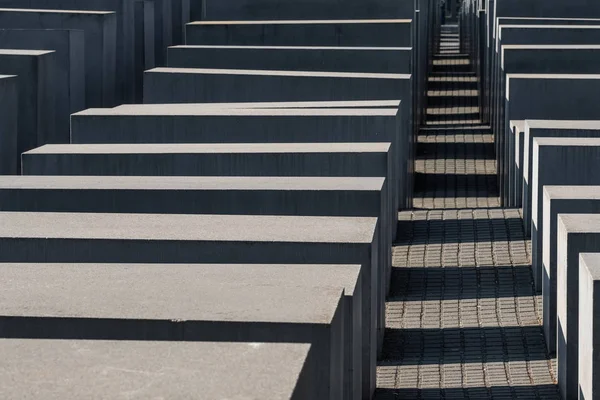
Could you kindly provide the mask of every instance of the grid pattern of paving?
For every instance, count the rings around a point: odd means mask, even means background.
[[[438,127],[425,126],[418,137],[414,210],[400,213],[397,242],[394,247],[391,292],[386,307],[387,324],[382,359],[378,367],[378,387],[375,399],[559,399],[554,362],[546,352],[541,323],[541,298],[534,293],[530,263],[530,242],[524,235],[520,210],[502,209],[499,205],[492,135],[488,128],[480,126],[480,121],[469,118],[436,119]],[[440,90],[439,82],[452,84],[450,90],[460,90],[460,82],[473,82],[469,72],[458,72],[449,66],[447,80],[441,71],[436,74],[436,90]],[[464,98],[448,99],[453,102],[444,107],[460,113],[465,110]],[[446,27],[447,38],[456,37],[453,27]],[[445,54],[451,45],[446,39],[444,49]]]

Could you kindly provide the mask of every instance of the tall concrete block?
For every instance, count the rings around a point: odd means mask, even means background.
[[[398,73],[412,74],[412,48],[402,47],[312,47],[290,46],[205,46],[176,46],[168,49],[168,67],[185,68],[273,70],[318,71],[345,72]]]
[[[133,102],[135,91],[135,78],[134,61],[135,47],[142,44],[135,44],[135,14],[134,3],[138,0],[0,0],[0,7],[13,8],[66,10],[80,10],[92,12],[97,11],[109,11],[115,13],[116,56],[116,84],[115,103],[120,104],[124,102]],[[95,59],[94,63],[99,63],[101,59]],[[88,107],[95,106],[88,102]],[[86,53],[88,50],[86,45]]]
[[[291,2],[283,2],[275,0],[236,0],[225,2],[217,0],[191,0],[193,6],[192,11],[192,20],[221,20],[226,19],[249,20],[262,20],[317,19],[325,20],[335,18],[359,19],[364,18],[412,18],[415,7],[415,2],[411,0],[394,1],[390,0],[326,0],[322,1],[312,0],[303,0]]]
[[[413,47],[413,37],[412,19],[335,20],[327,19],[325,20],[279,20],[257,21],[237,21],[233,20],[219,21],[198,21],[187,24],[186,29],[186,45],[252,45],[259,46],[263,45],[274,46],[337,46],[396,47]]]
[[[579,261],[580,253],[595,252],[600,251],[600,233],[598,229],[600,221],[599,214],[567,214],[558,216],[557,263],[557,357],[558,383],[562,397],[567,400],[578,398],[579,391],[578,384],[578,364],[579,312]]]
[[[294,71],[254,70],[203,69],[189,68],[156,68],[145,72],[144,80],[144,102],[149,104],[166,103],[238,102],[281,101],[390,100],[400,97],[402,101],[411,104],[411,74],[384,74]]]
[[[18,125],[18,76],[0,75],[0,109],[4,110],[0,116],[0,174],[5,175],[13,175],[17,173],[17,169],[19,156],[17,149]]]
[[[84,32],[79,30],[68,30],[32,29],[28,30],[20,29],[2,30],[0,32],[0,49],[30,49],[55,51],[55,67],[52,78],[54,82],[56,105],[56,136],[52,138],[52,143],[68,143],[69,125],[69,114],[85,109],[85,81]]]
[[[43,10],[25,9],[10,9],[2,8],[0,12],[0,28],[19,29],[64,29],[83,30],[85,37],[85,53],[86,107],[114,106],[117,101],[115,93],[116,88],[117,46],[117,20],[114,12],[97,11]],[[131,55],[133,61],[133,51]]]
[[[167,48],[173,44],[173,38],[172,40],[173,30],[172,24],[173,22],[173,18],[172,14],[173,10],[173,2],[176,2],[180,0],[148,0],[154,2],[155,14],[155,23],[154,27],[155,35],[155,45],[156,65],[161,66],[166,66],[167,60]]]
[[[18,99],[18,120],[17,155],[46,143],[50,143],[56,139],[56,128],[55,95],[57,91],[55,84],[56,59],[54,51],[26,50],[0,50],[0,74],[13,74],[17,76],[19,94]]]
[[[524,171],[523,176],[526,182],[533,182],[533,143],[536,138],[600,138],[600,125],[595,121],[574,121],[564,120],[560,121],[550,120],[528,120],[525,125],[524,142]],[[533,228],[531,232],[532,244],[532,264],[534,272],[534,279],[538,290],[542,289],[542,232],[538,226]],[[556,184],[593,184],[595,180],[586,174],[582,175],[576,173],[577,177],[574,177],[572,181],[568,182],[562,182],[564,179],[563,175],[558,175],[553,178],[562,180]],[[542,197],[538,197],[538,209],[532,208],[532,218],[537,218],[541,216],[540,201]],[[533,190],[537,189],[532,185],[527,184],[526,188],[530,191],[528,197],[533,199]],[[537,165],[537,168],[546,168],[546,165]],[[533,215],[537,212],[537,216]]]
[[[185,44],[185,25],[191,21],[190,12],[191,9],[190,2],[195,0],[172,0],[172,43],[175,45],[181,45]]]
[[[211,398],[233,398],[243,396],[278,399],[302,399],[311,397],[310,363],[314,354],[309,344],[196,342],[154,342],[136,341],[3,339],[0,343],[0,350],[11,369],[3,369],[0,376],[3,381],[11,380],[11,385],[3,385],[0,389],[0,396],[7,398],[80,399],[92,396],[117,398],[124,392],[134,392],[141,397],[185,398],[193,397],[200,393]],[[45,380],[31,380],[31,376],[44,376],[54,385],[47,385]],[[105,366],[104,373],[98,374],[99,363]],[[122,371],[138,371],[133,375]]]
[[[585,400],[598,398],[600,394],[598,385],[600,384],[600,365],[598,365],[600,344],[599,318],[600,302],[600,260],[597,253],[580,254],[579,267],[579,350],[578,356],[579,372],[578,378],[579,399]]]
[[[506,91],[506,102],[504,119],[507,127],[509,120],[551,119],[556,120],[594,120],[600,115],[599,111],[593,104],[593,100],[600,89],[600,75],[588,74],[507,74]],[[530,234],[532,214],[531,203],[531,188],[530,183],[527,179],[530,169],[529,161],[527,155],[530,144],[526,140],[524,144],[523,191],[523,214],[526,234]]]
[[[514,120],[510,122],[512,138],[512,143],[514,143],[514,151],[511,153],[512,157],[509,161],[512,167],[509,177],[510,191],[510,195],[514,204],[519,207],[521,207],[522,193],[522,177],[524,137],[525,125],[525,121],[521,120]]]
[[[135,48],[135,58],[134,62],[135,78],[135,92],[134,96],[135,102],[139,102],[143,101],[143,74],[145,70],[156,67],[155,44],[155,36],[154,25],[155,13],[154,2],[147,0],[136,0],[135,5],[135,41],[138,45]]]
[[[121,214],[20,213],[0,213],[0,246],[3,261],[35,262],[170,263],[275,263],[360,264],[362,268],[363,320],[368,321],[370,334],[363,338],[363,359],[364,375],[363,396],[371,396],[375,386],[376,333],[376,283],[378,238],[376,218],[250,216],[202,215]]]
[[[549,353],[556,354],[557,333],[556,322],[556,304],[557,238],[557,225],[558,215],[588,213],[600,213],[600,186],[552,186],[544,186],[543,211],[543,232],[541,232],[542,240],[542,269],[543,321],[544,332]]]
[[[14,324],[4,323],[3,330],[10,336],[56,339],[73,338],[109,340],[145,340],[251,342],[283,342],[310,343],[316,354],[311,365],[314,396],[341,399],[343,387],[344,303],[344,287],[324,287],[253,285],[246,282],[235,282],[222,275],[207,275],[194,265],[144,265],[127,268],[122,265],[70,264],[51,265],[38,264],[26,266],[20,272],[17,266],[2,268],[6,283],[14,282],[13,290],[4,288],[3,315],[16,320]],[[37,275],[39,284],[31,281],[31,275]],[[29,286],[28,294],[23,294],[23,285]],[[160,297],[151,296],[161,292]]]

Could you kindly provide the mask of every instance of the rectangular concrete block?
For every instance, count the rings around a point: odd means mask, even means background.
[[[533,143],[536,138],[600,138],[600,124],[595,121],[578,121],[564,120],[560,121],[552,120],[527,120],[525,125],[524,142],[524,166],[523,173],[524,181],[528,183],[524,186],[528,191],[527,197],[532,199],[534,187],[528,182],[533,182]],[[531,232],[532,244],[532,264],[534,272],[534,280],[539,291],[542,287],[542,232],[538,226],[533,228]],[[571,181],[567,182],[561,182],[565,179],[563,175],[556,176],[552,179],[561,179],[560,184],[591,184],[595,183],[593,179],[590,175],[576,173],[577,177],[573,177]],[[532,209],[532,218],[540,217],[542,209]],[[546,165],[537,165],[537,168],[546,168]],[[549,162],[555,162],[551,158]],[[537,207],[541,206],[540,202]],[[537,216],[533,217],[536,212]]]
[[[172,0],[172,43],[175,45],[181,45],[185,44],[185,25],[191,21],[190,11],[191,9],[190,2],[195,0]]]
[[[511,194],[513,204],[518,207],[522,207],[521,203],[522,197],[522,187],[521,185],[522,181],[521,176],[522,178],[523,155],[525,122],[524,120],[514,120],[510,122],[512,134],[512,142],[514,145],[514,150],[511,154],[512,158],[510,162],[513,167],[509,176],[510,190],[510,196]]]
[[[377,237],[377,218],[254,216],[199,215],[36,213],[0,213],[0,242],[2,261],[36,262],[165,263],[274,263],[357,264],[362,265],[363,321],[368,321],[370,335],[363,339],[363,363],[366,385],[362,386],[364,395],[371,395],[375,386],[376,333],[376,283],[378,238]]]
[[[507,74],[506,91],[505,121],[515,120],[545,119],[562,120],[594,120],[600,115],[598,108],[593,105],[596,94],[600,88],[600,75],[590,74]],[[532,214],[531,203],[531,187],[527,177],[530,170],[529,160],[527,154],[531,146],[527,139],[524,143],[523,190],[523,211],[525,230],[526,234],[530,234]]]
[[[558,216],[557,261],[557,344],[557,354],[558,382],[561,394],[564,399],[577,399],[579,394],[578,381],[578,372],[579,304],[579,263],[580,253],[596,252],[600,251],[600,214],[566,214]]]
[[[55,51],[55,67],[52,78],[54,82],[56,105],[56,135],[51,143],[68,143],[69,125],[69,114],[85,109],[85,65],[84,32],[79,30],[23,29],[0,29],[0,49],[30,49]]]
[[[168,48],[168,66],[176,68],[193,68],[271,70],[320,71],[345,72],[396,73],[412,74],[412,48],[408,47],[317,47],[295,46],[218,46],[204,45],[202,46],[176,46]]]
[[[578,382],[580,399],[596,399],[599,395],[600,385],[600,365],[598,365],[600,344],[599,318],[600,302],[600,261],[598,253],[585,253],[580,255],[579,266],[579,348],[578,359],[579,369]]]
[[[591,214],[600,213],[600,186],[544,186],[543,211],[543,232],[541,232],[542,266],[543,323],[547,346],[550,354],[556,354],[557,333],[556,322],[556,304],[557,238],[557,229],[558,215],[586,213]]]
[[[250,45],[259,46],[263,45],[272,46],[337,46],[396,47],[413,47],[413,34],[412,19],[375,19],[371,20],[359,19],[337,20],[325,19],[323,20],[278,20],[238,21],[234,20],[214,21],[205,20],[192,22],[186,25],[186,45]]]
[[[193,397],[200,393],[212,398],[233,398],[243,396],[278,399],[303,399],[311,396],[310,365],[314,353],[309,344],[200,342],[159,342],[137,341],[3,339],[0,343],[0,350],[11,369],[3,369],[0,375],[2,381],[11,381],[11,385],[3,385],[0,389],[0,395],[4,398],[41,398],[51,400],[80,399],[95,395],[102,397],[117,398],[125,392],[134,392],[141,397],[185,398]],[[47,385],[46,380],[30,379],[35,376],[43,376],[54,385]],[[103,365],[103,373],[99,373],[99,363]],[[132,374],[124,371],[137,371]]]
[[[54,51],[36,50],[0,50],[0,74],[8,74],[17,76],[19,94],[18,99],[18,121],[17,154],[30,150],[40,145],[53,142],[56,138],[56,97],[57,88],[55,84],[56,59]]]
[[[167,60],[167,48],[173,44],[173,38],[172,40],[173,30],[172,24],[173,22],[173,18],[172,14],[173,10],[173,1],[177,2],[179,0],[148,0],[154,2],[155,14],[154,28],[155,36],[155,44],[156,66],[166,66]]]
[[[384,0],[303,0],[291,2],[283,2],[275,0],[236,0],[224,2],[217,0],[192,0],[192,20],[221,20],[225,19],[246,20],[261,20],[319,19],[324,20],[339,18],[357,19],[366,18],[412,18],[415,7],[415,3],[411,0],[406,1]]]
[[[4,317],[3,330],[5,335],[46,339],[61,339],[77,337],[83,339],[118,340],[259,342],[283,342],[310,343],[316,353],[311,366],[314,396],[341,399],[343,390],[344,302],[344,288],[340,285],[327,287],[261,284],[233,280],[222,274],[206,274],[195,265],[136,265],[58,264],[34,264],[30,265],[4,265],[0,270],[8,287],[3,288],[5,299],[1,308]],[[151,296],[160,292],[160,297]]]
[[[156,67],[155,45],[154,16],[155,13],[154,2],[147,0],[136,0],[135,5],[135,43],[139,44],[135,48],[135,58],[134,62],[135,78],[135,91],[134,96],[135,102],[139,102],[143,101],[143,74],[145,70]]]
[[[5,175],[13,175],[17,173],[19,156],[17,149],[18,131],[18,98],[19,94],[18,85],[18,77],[13,75],[0,75],[0,109],[4,110],[0,115],[0,174]]]
[[[1,8],[0,13],[0,28],[15,29],[64,29],[83,30],[85,37],[85,55],[86,107],[114,106],[117,101],[115,93],[116,88],[117,46],[117,19],[115,13],[102,11],[39,10],[33,9],[11,9]]]

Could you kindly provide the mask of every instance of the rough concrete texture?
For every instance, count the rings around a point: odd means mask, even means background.
[[[9,212],[0,214],[0,246],[13,251],[0,251],[4,261],[35,262],[55,262],[198,263],[306,263],[361,264],[363,269],[361,288],[365,300],[362,304],[362,319],[368,322],[369,334],[363,336],[362,356],[363,360],[363,390],[373,392],[375,383],[375,364],[377,349],[378,253],[377,218],[311,217],[198,215],[125,214],[29,213]]]
[[[25,9],[11,9],[1,8],[0,13],[0,28],[15,29],[68,29],[83,30],[85,37],[85,57],[86,107],[107,107],[116,105],[117,100],[116,96],[117,38],[117,19],[115,13],[98,11],[47,10]]]
[[[371,100],[392,100],[400,97],[404,104],[411,104],[410,100],[411,74],[383,74],[299,71],[205,69],[197,68],[156,68],[145,72],[144,79],[144,103],[198,103],[209,102],[310,101]]]
[[[0,116],[0,175],[9,175],[16,174],[18,169],[18,160],[19,158],[17,149],[18,127],[18,98],[19,94],[18,85],[18,77],[13,75],[0,75],[0,109],[4,110]]]
[[[579,293],[579,258],[581,253],[600,251],[600,214],[564,214],[558,216],[557,263],[557,293],[557,370],[559,388],[564,399],[577,399],[579,391],[578,382]]]
[[[552,120],[527,120],[525,126],[523,160],[524,168],[521,182],[526,182],[522,185],[528,190],[527,198],[533,199],[533,190],[537,190],[533,185],[533,143],[536,138],[600,138],[600,125],[593,121],[580,121],[564,120],[560,121]],[[536,287],[541,291],[542,277],[542,233],[538,226],[531,229],[532,245],[532,265]],[[565,177],[562,173],[549,178],[561,180],[555,184],[591,184],[596,182],[588,176],[579,174],[572,181],[564,182]],[[541,191],[538,194],[538,209],[532,208],[531,218],[541,218]],[[550,159],[550,163],[557,165],[566,160],[561,160],[555,164],[555,160]],[[537,165],[537,168],[546,168],[545,166]],[[533,207],[533,203],[529,203],[527,207]],[[537,212],[537,216],[533,215]]]
[[[55,96],[58,89],[55,84],[56,59],[54,51],[34,50],[0,50],[0,74],[11,74],[17,76],[18,88],[18,108],[17,112],[18,118],[17,155],[44,144],[53,142],[56,137],[56,103]]]
[[[56,108],[56,135],[53,139],[52,143],[69,143],[69,114],[85,109],[85,67],[84,32],[79,30],[41,29],[1,29],[0,34],[0,49],[30,49],[55,51],[55,66],[52,77],[55,90]]]
[[[541,237],[542,279],[543,311],[544,332],[548,349],[551,354],[556,354],[557,333],[556,322],[556,308],[557,300],[556,296],[557,246],[557,226],[558,216],[563,214],[600,213],[600,186],[545,186],[543,202],[543,232],[537,234]]]
[[[3,330],[16,336],[54,339],[71,338],[115,340],[145,340],[279,342],[311,343],[316,354],[311,365],[313,372],[312,379],[315,398],[340,398],[343,388],[344,354],[343,287],[318,287],[270,285],[266,282],[258,285],[229,280],[226,276],[206,275],[199,272],[195,265],[137,265],[128,267],[123,265],[48,264],[26,265],[3,265],[0,272],[8,286],[3,289],[2,313],[5,317]],[[54,322],[58,317],[62,320],[59,325]],[[150,296],[154,293],[161,293],[159,297]]]
[[[233,69],[237,68],[255,70],[265,69],[270,70],[325,71],[342,72],[397,73],[412,74],[412,48],[406,47],[314,47],[292,46],[175,46],[168,49],[168,66],[178,68],[214,68]]]
[[[12,383],[0,386],[0,395],[4,398],[24,398],[51,400],[75,400],[92,396],[117,398],[126,392],[131,400],[159,396],[166,398],[191,398],[201,393],[209,398],[234,398],[247,395],[254,398],[291,399],[303,399],[311,396],[310,365],[314,352],[309,344],[202,342],[155,342],[149,341],[57,340],[1,339],[0,346],[5,362],[0,370],[0,380]]]
[[[312,0],[303,0],[283,3],[276,0],[260,0],[256,1],[240,0],[229,1],[224,3],[218,0],[190,0],[192,5],[192,20],[219,20],[226,19],[249,20],[265,19],[271,20],[308,19],[330,19],[335,17],[352,19],[363,18],[412,18],[414,10],[414,3],[410,0],[406,1],[384,0],[326,0],[322,1]]]
[[[600,334],[598,322],[600,306],[600,263],[599,254],[595,253],[580,254],[579,265],[579,350],[578,356],[579,372],[578,383],[580,395],[580,399],[594,399],[599,396],[600,370],[598,363],[600,356],[598,352],[600,348]]]
[[[361,19],[333,20],[285,20],[241,21],[198,21],[187,24],[186,29],[186,45],[241,45],[300,46],[347,46],[354,47],[358,46],[377,47],[413,47],[413,34],[412,19],[379,19],[369,20]]]

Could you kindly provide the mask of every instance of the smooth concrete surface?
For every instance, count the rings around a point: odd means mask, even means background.
[[[512,171],[509,177],[509,182],[510,186],[509,188],[513,203],[517,207],[522,207],[521,200],[522,202],[522,176],[523,156],[525,121],[523,120],[512,120],[510,122],[511,132],[513,136],[512,142],[514,143],[514,152],[512,152],[512,159],[508,161],[514,167],[509,171]]]
[[[262,45],[275,46],[337,46],[396,47],[413,47],[413,34],[412,19],[349,19],[345,20],[326,19],[322,20],[271,20],[237,21],[233,20],[221,21],[195,21],[186,25],[186,45],[251,45],[258,46]]]
[[[85,65],[84,32],[80,30],[40,29],[0,29],[0,49],[25,49],[50,50],[55,52],[55,66],[52,78],[54,82],[56,106],[56,135],[53,139],[53,143],[69,143],[69,114],[85,109]]]
[[[533,182],[533,143],[536,138],[600,138],[600,125],[597,121],[549,120],[527,120],[525,124],[523,160],[523,187],[528,190],[528,198],[533,200],[533,191],[538,189],[529,182]],[[542,231],[539,226],[531,229],[532,249],[532,265],[534,273],[534,279],[537,290],[542,290]],[[574,171],[569,165],[564,171],[566,175],[559,173],[548,178],[557,180],[555,184],[595,184],[594,174],[575,173],[575,177],[571,178],[567,171]],[[533,203],[528,204],[532,211],[531,218],[537,218],[543,223],[540,197],[538,197],[537,209]],[[554,166],[548,167],[544,164],[538,164],[536,168],[545,170],[561,164],[567,160],[558,160],[548,159]],[[590,164],[583,170],[588,170],[595,162],[590,160]],[[565,178],[570,178],[566,183]],[[541,197],[541,192],[537,193]]]
[[[145,72],[144,79],[144,103],[154,104],[159,103],[245,102],[309,101],[392,100],[400,97],[404,104],[411,104],[411,74],[383,74],[300,71],[206,69],[196,68],[156,68]]]
[[[206,46],[176,46],[168,48],[168,66],[176,68],[197,68],[267,70],[325,71],[338,72],[397,73],[412,74],[412,48],[408,47],[317,47],[295,46]]]
[[[596,252],[600,251],[600,214],[566,214],[558,216],[557,263],[557,354],[557,375],[559,387],[563,400],[578,399],[579,390],[578,385],[578,372],[579,304],[579,263],[580,253]]]
[[[600,186],[555,186],[549,185],[544,187],[543,210],[543,232],[537,234],[542,238],[541,254],[543,259],[542,266],[543,326],[549,353],[555,355],[557,339],[556,334],[557,330],[556,321],[556,304],[557,238],[557,221],[558,215],[571,214],[593,214],[600,213]]]
[[[172,43],[175,45],[181,45],[185,44],[185,25],[191,21],[191,6],[190,2],[193,2],[197,0],[171,0],[172,4]]]
[[[18,99],[19,95],[18,84],[18,77],[13,75],[0,75],[0,109],[4,111],[0,115],[0,175],[12,175],[17,173],[19,156],[17,149],[18,127]]]
[[[12,9],[0,8],[0,28],[11,29],[66,29],[83,30],[85,37],[85,59],[86,107],[110,107],[116,105],[117,101],[116,95],[117,47],[120,43],[117,39],[117,19],[115,13],[103,11],[42,10],[36,9]],[[131,55],[133,61],[133,51]]]
[[[172,24],[173,22],[173,15],[172,17],[173,7],[172,2],[177,0],[148,0],[154,2],[155,16],[154,26],[155,38],[155,47],[156,65],[161,66],[166,66],[167,60],[167,48],[173,44],[173,38],[172,40],[173,30]]]
[[[352,19],[363,18],[411,18],[416,4],[411,0],[306,0],[299,0],[292,2],[283,2],[276,0],[230,0],[226,2],[218,0],[192,0],[192,20],[219,20],[226,19],[249,20],[260,20],[321,19],[344,18]]]
[[[134,101],[138,103],[143,101],[143,71],[156,67],[155,44],[155,26],[154,28],[155,13],[154,2],[147,0],[135,0],[135,33],[135,49],[134,68],[135,76]]]
[[[600,90],[600,75],[592,74],[507,74],[506,91],[505,121],[516,120],[542,119],[565,120],[594,120],[600,115],[600,111],[595,105],[595,98]],[[532,214],[530,181],[523,179],[523,198],[522,202],[525,232],[528,236],[531,232],[531,224]],[[527,156],[529,142],[525,141],[524,165],[523,170],[525,178],[529,171]],[[504,142],[499,148],[504,148]],[[503,153],[498,157],[503,158]],[[497,135],[500,139],[503,135]]]
[[[116,55],[112,56],[116,61],[116,76],[113,80],[116,84],[115,103],[120,104],[124,102],[129,103],[134,101],[135,87],[135,63],[134,59],[135,47],[142,45],[135,41],[135,23],[140,21],[135,19],[135,0],[0,0],[0,7],[32,9],[50,9],[67,11],[71,10],[93,12],[101,11],[114,13],[115,25],[115,39],[109,38],[110,43],[116,39]],[[101,66],[101,59],[97,57],[93,60],[86,57],[88,63],[93,62]],[[88,38],[92,35],[99,40],[102,36],[88,32]],[[86,42],[86,54],[90,54],[90,43]],[[88,107],[95,106],[88,102]],[[78,19],[71,15],[71,19]]]
[[[362,266],[363,321],[368,321],[370,334],[363,338],[363,368],[364,376],[363,395],[372,395],[375,385],[375,367],[377,348],[377,287],[378,255],[377,218],[357,217],[324,217],[195,215],[70,213],[38,213],[2,212],[0,216],[0,262],[25,262],[176,263],[275,263],[358,264]]]
[[[18,116],[17,155],[42,145],[56,140],[56,103],[55,96],[58,89],[55,84],[56,59],[54,51],[36,50],[6,50],[0,49],[0,74],[16,75],[18,84]]]
[[[579,266],[579,346],[578,360],[579,368],[578,382],[580,399],[597,399],[600,395],[600,367],[598,363],[600,359],[600,333],[599,329],[600,307],[600,255],[596,253],[585,253],[580,255]]]
[[[311,343],[315,354],[311,368],[315,373],[311,376],[315,398],[341,398],[343,390],[344,354],[344,287],[340,284],[331,287],[278,285],[267,282],[256,284],[234,280],[222,274],[205,275],[196,265],[171,265],[165,264],[138,265],[109,264],[21,264],[0,266],[0,276],[3,276],[2,329],[16,336],[49,339],[63,339],[67,338],[113,340],[268,342]]]
[[[253,109],[266,108],[270,109],[285,108],[296,108],[300,109],[305,108],[394,108],[399,109],[401,102],[398,98],[394,100],[370,100],[348,101],[319,101],[271,102],[204,102],[194,103],[194,107],[213,108],[246,108]],[[123,105],[112,108],[112,110],[119,111],[127,110],[129,112],[137,111],[141,113],[156,112],[160,112],[177,113],[179,109],[184,108],[191,107],[191,105],[183,107],[184,102],[179,104],[145,104]]]
[[[93,397],[116,399],[128,392],[128,398],[142,399],[155,397],[168,398],[192,398],[201,393],[208,398],[236,398],[245,397],[283,400],[311,398],[310,363],[314,354],[309,344],[205,342],[177,342],[82,340],[36,340],[16,339],[0,339],[0,351],[3,355],[3,366],[0,370],[0,380],[12,383],[0,386],[0,398],[24,398],[40,400],[76,400]]]

